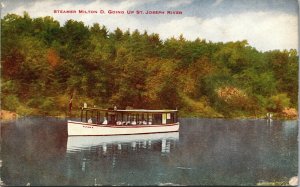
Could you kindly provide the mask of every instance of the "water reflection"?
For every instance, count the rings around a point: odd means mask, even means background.
[[[168,133],[144,134],[138,135],[104,136],[74,136],[68,137],[67,144],[67,152],[74,152],[84,150],[99,150],[101,154],[107,154],[107,148],[110,152],[116,149],[114,148],[116,147],[118,151],[126,150],[130,149],[134,151],[137,151],[141,149],[152,149],[154,145],[153,146],[153,142],[160,144],[162,153],[169,153],[171,148],[171,141],[175,147],[175,143],[179,140],[179,132],[172,132]]]
[[[171,133],[145,134],[141,135],[111,136],[80,136],[68,137],[67,143],[66,158],[69,163],[68,172],[69,178],[76,179],[80,178],[85,180],[80,181],[74,180],[74,184],[89,185],[94,181],[98,185],[108,185],[115,184],[117,185],[144,184],[145,180],[151,184],[155,184],[155,180],[149,180],[149,175],[163,177],[163,175],[157,175],[165,164],[164,157],[168,157],[171,152],[175,149],[179,141],[179,132],[173,132]],[[135,182],[130,184],[128,181]],[[81,172],[78,172],[79,167]]]
[[[76,186],[107,185],[254,185],[261,180],[270,181],[284,181],[285,177],[288,179],[293,176],[297,175],[298,157],[297,144],[298,126],[296,121],[281,121],[273,120],[271,125],[265,120],[235,120],[187,118],[181,120],[180,132],[174,133],[150,134],[146,135],[82,137],[67,137],[66,121],[48,118],[25,118],[6,125],[1,124],[1,147],[0,164],[1,170],[0,181],[7,185],[18,186],[23,186],[29,183],[33,185],[72,185]]]
[[[294,120],[286,120],[288,121],[283,121],[282,124],[283,128],[283,132],[286,138],[288,138],[291,134],[295,133],[295,130],[297,130],[297,126],[298,122],[297,124]]]
[[[66,128],[63,120],[55,118],[22,118],[9,123],[1,123],[1,155],[2,161],[1,174],[1,178],[6,185],[20,186],[24,186],[29,183],[33,185],[54,184],[53,181],[62,181],[63,170],[57,169],[63,166],[63,158],[65,157],[66,143]]]

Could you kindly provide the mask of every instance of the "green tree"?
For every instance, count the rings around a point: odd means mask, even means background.
[[[274,112],[282,112],[283,109],[290,106],[290,99],[287,95],[286,93],[282,93],[275,95],[270,98],[268,105],[268,110]]]

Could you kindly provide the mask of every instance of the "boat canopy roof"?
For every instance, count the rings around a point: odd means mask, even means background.
[[[160,110],[156,110],[140,109],[116,109],[118,110],[110,109],[105,109],[93,107],[82,107],[82,110],[98,111],[107,112],[112,112],[129,113],[171,113],[179,111],[177,110],[166,109]]]

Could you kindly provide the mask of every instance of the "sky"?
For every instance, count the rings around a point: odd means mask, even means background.
[[[182,34],[187,40],[194,40],[198,38],[214,42],[223,42],[247,40],[249,44],[260,51],[292,49],[298,49],[298,15],[299,9],[297,0],[38,0],[2,0],[3,7],[1,13],[2,18],[9,13],[13,13],[22,15],[25,10],[32,18],[50,16],[59,21],[62,27],[67,20],[71,19],[81,21],[90,26],[96,23],[104,25],[112,32],[118,27],[124,31],[129,29],[131,31],[137,29],[141,32],[158,33],[163,40],[172,37],[178,37]],[[141,11],[167,11],[181,11],[183,14],[126,14],[126,10]],[[103,10],[106,14],[79,14],[78,10],[95,10],[99,12]],[[75,14],[54,13],[54,10],[76,10]],[[125,11],[125,14],[108,14],[108,10],[119,11]]]

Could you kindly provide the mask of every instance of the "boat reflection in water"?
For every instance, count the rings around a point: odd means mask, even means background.
[[[72,136],[68,137],[67,144],[67,152],[72,152],[80,150],[98,148],[102,149],[103,153],[106,153],[108,148],[113,149],[114,146],[118,150],[122,150],[122,147],[128,149],[130,146],[132,150],[141,149],[147,149],[153,148],[154,144],[161,143],[161,152],[169,153],[170,151],[171,142],[178,141],[179,139],[179,132],[172,132],[170,133],[161,133],[151,134],[129,135],[105,136]]]
[[[132,185],[143,184],[145,177],[156,175],[161,178],[162,166],[167,162],[174,159],[172,153],[174,153],[179,141],[179,132],[172,132],[170,133],[144,134],[142,135],[103,136],[70,136],[67,141],[66,160],[69,164],[67,169],[68,177],[70,179],[69,184],[91,185]],[[155,184],[156,178],[148,184]]]

